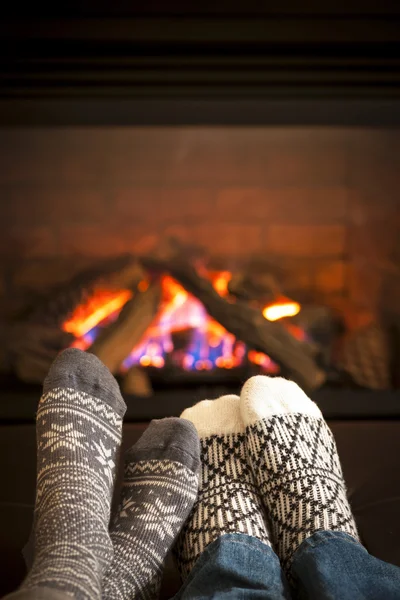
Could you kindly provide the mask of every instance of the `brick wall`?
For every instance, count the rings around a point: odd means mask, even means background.
[[[0,134],[0,188],[1,192],[0,239],[0,293],[4,310],[16,310],[29,298],[68,278],[83,265],[104,256],[145,250],[161,234],[170,233],[207,247],[211,255],[229,268],[254,257],[265,259],[279,268],[287,292],[345,308],[355,323],[369,318],[382,307],[398,309],[400,302],[399,263],[399,234],[400,136],[398,131],[314,128],[188,128],[128,128],[3,130]]]

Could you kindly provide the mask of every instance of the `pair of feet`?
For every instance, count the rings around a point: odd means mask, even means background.
[[[318,409],[295,384],[281,379],[253,378],[245,384],[240,398],[233,396],[202,402],[182,414],[182,418],[154,421],[126,456],[125,475],[119,508],[109,532],[110,507],[125,406],[116,381],[95,356],[69,349],[59,356],[46,379],[37,415],[38,471],[34,529],[34,563],[21,589],[47,588],[80,598],[156,598],[165,557],[179,534],[175,552],[182,575],[186,577],[207,545],[226,533],[240,533],[254,536],[274,547],[285,567],[289,568],[291,557],[303,540],[319,529],[344,531],[357,538],[356,528],[348,503],[335,443]]]
[[[357,528],[348,502],[340,463],[334,439],[318,408],[295,383],[284,379],[257,376],[248,380],[241,391],[241,396],[226,396],[213,401],[204,401],[185,411],[181,416],[194,424],[201,440],[201,468],[199,494],[192,512],[179,537],[176,550],[182,575],[186,577],[207,545],[226,533],[237,533],[250,535],[273,547],[280,559],[283,568],[289,575],[292,556],[303,541],[319,530],[342,531],[358,539]]]
[[[17,595],[21,598],[44,598],[64,600],[66,596],[78,599],[152,599],[158,597],[163,565],[166,556],[194,504],[197,495],[200,464],[199,439],[194,425],[186,420],[174,418],[152,422],[140,439],[126,454],[124,478],[118,510],[110,527],[110,511],[122,433],[122,422],[126,407],[116,381],[107,368],[93,355],[71,349],[63,352],[54,362],[46,379],[37,414],[37,485],[33,532],[25,554],[33,554],[33,564]]]

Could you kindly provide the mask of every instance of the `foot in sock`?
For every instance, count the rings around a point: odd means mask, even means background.
[[[198,476],[200,465],[200,447],[198,435],[193,424],[186,420],[175,418],[152,421],[138,442],[127,453],[125,463],[125,472],[120,505],[111,530],[111,537],[114,549],[114,557],[113,562],[103,581],[103,595],[110,600],[144,599],[148,600],[158,598],[163,567],[165,559],[194,504],[198,491]]]
[[[345,532],[358,540],[356,525],[346,495],[346,489],[334,438],[319,409],[294,382],[278,378],[257,376],[248,380],[242,389],[240,403],[242,418],[246,426],[246,440],[247,456],[263,498],[270,519],[273,543],[284,567],[288,570],[292,555],[304,540],[319,530],[332,530]]]
[[[201,462],[199,494],[193,509],[179,537],[174,551],[182,578],[186,578],[196,562],[207,546],[225,534],[239,533],[255,537],[270,546],[269,537],[262,502],[246,460],[245,447],[245,431],[240,417],[239,398],[235,396],[225,396],[213,401],[204,401],[183,412],[181,417],[190,420],[195,426],[199,435],[201,444]]]
[[[112,544],[108,532],[116,457],[121,442],[122,418],[126,409],[116,381],[107,368],[93,355],[74,349],[69,349],[60,354],[53,364],[44,383],[43,395],[39,403],[37,415],[37,485],[33,532],[33,565],[20,589],[26,591],[40,588],[44,594],[50,587],[56,596],[60,593],[80,599],[90,599],[101,598],[102,577],[113,556]]]

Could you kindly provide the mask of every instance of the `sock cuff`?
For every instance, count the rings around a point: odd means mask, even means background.
[[[184,410],[181,415],[181,419],[186,419],[194,424],[200,438],[209,437],[213,435],[224,435],[236,433],[242,433],[246,430],[240,414],[240,400],[238,396],[234,395],[226,395],[214,400],[205,400],[196,404],[192,407]]]
[[[56,388],[71,389],[85,393],[104,402],[113,408],[121,418],[126,413],[126,405],[122,397],[119,386],[117,382],[107,367],[94,355],[75,348],[69,348],[60,353],[53,363],[43,385],[43,393],[46,394]]]
[[[183,419],[174,417],[156,420],[152,420],[149,426],[135,445],[129,449],[125,456],[125,463],[129,464],[133,462],[156,460],[168,460],[182,464],[196,474],[200,468],[200,441],[196,429],[192,423]]]

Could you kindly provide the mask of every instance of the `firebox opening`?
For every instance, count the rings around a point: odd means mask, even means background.
[[[164,367],[167,355],[177,367],[187,370],[211,370],[217,368],[230,369],[242,365],[246,357],[252,363],[260,365],[267,373],[275,373],[279,371],[278,366],[265,354],[248,349],[214,319],[210,317],[201,302],[188,292],[175,280],[168,276],[161,276],[162,297],[158,311],[152,323],[141,340],[131,351],[121,365],[121,371],[125,372],[134,365],[138,366],[160,368]],[[73,313],[63,324],[63,329],[76,337],[70,346],[86,350],[95,342],[100,330],[116,320],[123,307],[132,296],[131,290],[117,290],[113,292],[105,290],[96,290],[84,304],[77,306]],[[296,302],[281,298],[261,308],[265,319],[273,321],[298,314],[301,306]],[[226,296],[229,292],[227,284],[233,274],[226,272],[207,273],[216,291],[222,296]],[[138,285],[138,293],[145,291],[149,284],[143,279]],[[300,328],[294,333],[302,338],[306,335]],[[181,349],[179,341],[186,333],[186,339]]]
[[[399,135],[386,129],[310,127],[183,127],[19,129],[3,131],[0,177],[3,192],[1,314],[5,334],[2,368],[4,382],[40,383],[52,359],[62,347],[72,346],[95,352],[121,380],[126,394],[146,396],[166,385],[240,384],[246,376],[258,373],[288,376],[310,391],[329,385],[386,390],[396,387],[399,291],[398,178]]]

